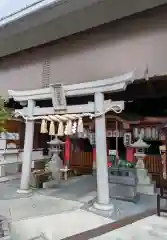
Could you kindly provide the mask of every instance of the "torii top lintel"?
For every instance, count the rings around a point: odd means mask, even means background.
[[[118,76],[107,79],[77,84],[65,85],[63,86],[65,93],[66,96],[78,96],[89,95],[93,94],[97,92],[104,92],[102,93],[109,92],[121,91],[125,90],[128,84],[133,83],[134,79],[134,71]],[[50,88],[44,88],[42,89],[19,91],[8,90],[9,97],[13,97],[15,101],[26,101],[32,99],[32,100],[36,100],[51,99],[52,97],[51,93]]]

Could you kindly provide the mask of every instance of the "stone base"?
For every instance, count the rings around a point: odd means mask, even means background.
[[[109,182],[109,190],[110,198],[112,198],[129,201],[135,202],[138,200],[137,195],[136,187],[137,183],[136,170],[134,169],[120,167],[120,168],[117,167],[113,168],[113,167],[107,171],[109,171],[109,178],[108,176]]]
[[[96,170],[96,163],[97,162],[93,161],[93,170]]]
[[[143,194],[154,195],[156,192],[155,185],[152,181],[149,175],[148,176],[148,171],[146,169],[142,168],[137,168],[137,176],[138,180],[137,187],[137,192],[141,194]]]
[[[0,168],[0,177],[4,177],[5,175],[5,166],[1,165]]]
[[[112,203],[106,204],[100,204],[96,202],[93,204],[93,207],[98,210],[105,211],[112,211],[113,209],[113,204]]]
[[[22,194],[28,194],[32,193],[32,189],[22,190],[24,189],[19,189],[18,188],[17,193]]]
[[[136,203],[139,199],[139,195],[138,197],[137,192],[136,186],[125,185],[109,183],[109,187],[110,197],[116,199],[121,200],[128,201]]]
[[[12,164],[7,164],[3,167],[5,167],[5,174],[8,175],[13,175],[18,173],[18,163],[14,163]]]
[[[51,180],[43,183],[43,187],[44,189],[49,188],[55,187],[55,185],[57,185],[61,182],[56,180],[55,180]]]
[[[102,216],[106,218],[111,218],[111,217],[113,214],[115,210],[113,205],[112,203],[105,205],[100,204],[96,202],[94,204],[88,207],[88,211],[89,211],[95,214]]]
[[[15,174],[17,175],[11,175],[3,177],[0,177],[0,183],[3,182],[7,182],[13,180],[20,179],[21,175],[20,177],[20,174]]]
[[[157,194],[156,193],[155,185],[153,184],[138,184],[137,188],[137,192],[141,194],[153,195]]]
[[[138,182],[141,184],[150,184],[151,183],[151,179],[149,175],[148,176],[148,171],[145,169],[137,168],[136,171]]]

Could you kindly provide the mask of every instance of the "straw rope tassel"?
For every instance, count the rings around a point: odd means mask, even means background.
[[[48,133],[47,126],[47,121],[46,120],[42,120],[41,124],[40,133]]]
[[[84,132],[83,121],[82,117],[80,117],[78,121],[78,125],[77,132],[79,133],[83,133]]]
[[[54,136],[55,136],[55,126],[53,121],[50,122],[49,135]]]
[[[61,136],[59,137],[64,136],[64,128],[63,121],[60,121],[58,127],[58,129],[57,136]]]

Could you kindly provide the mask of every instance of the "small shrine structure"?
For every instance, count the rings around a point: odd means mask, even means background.
[[[50,130],[53,135],[60,136],[64,134],[68,136],[74,131],[83,132],[83,117],[87,116],[91,118],[95,118],[95,129],[96,151],[97,184],[97,201],[94,205],[97,209],[104,210],[112,210],[113,207],[110,201],[109,194],[108,172],[107,159],[106,131],[105,118],[105,114],[110,111],[113,111],[118,114],[121,113],[124,108],[124,102],[122,101],[114,102],[104,99],[104,94],[119,91],[124,91],[128,85],[134,81],[134,72],[130,72],[123,75],[107,79],[94,81],[90,82],[70,85],[63,85],[59,84],[51,85],[47,88],[32,90],[18,91],[8,90],[9,97],[13,98],[15,101],[26,104],[27,102],[27,107],[15,110],[15,116],[21,116],[25,119],[26,127],[25,131],[24,152],[20,189],[17,191],[20,193],[26,193],[30,191],[29,184],[31,171],[32,153],[34,133],[34,120],[42,120],[41,129],[45,133],[47,123],[50,122]],[[88,102],[87,104],[77,105],[68,105],[66,99],[68,97],[74,97],[87,96],[92,94],[94,97],[94,102]],[[53,107],[40,107],[36,106],[36,101],[47,100],[52,99]],[[55,131],[54,124],[55,122],[59,123],[57,134]],[[67,126],[63,129],[64,124]]]

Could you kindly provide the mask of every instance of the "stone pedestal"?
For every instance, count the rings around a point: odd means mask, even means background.
[[[4,177],[10,175],[14,175],[18,173],[18,149],[3,149],[5,150],[0,150],[0,177]]]
[[[5,166],[1,165],[0,168],[0,177],[4,177],[5,175]]]
[[[137,153],[135,154],[138,159],[138,161],[136,165],[137,181],[138,179],[137,188],[137,192],[143,194],[154,195],[155,193],[155,184],[153,183],[152,182],[151,176],[148,175],[148,173],[147,169],[145,169],[144,163],[143,159],[144,161],[145,154],[139,153]]]
[[[64,168],[63,167],[63,164],[61,159],[60,158],[57,153],[54,153],[52,157],[50,162],[48,164],[48,170],[52,173],[52,177],[56,182],[57,180],[57,185],[60,182],[61,176],[62,175],[60,169]]]
[[[139,199],[137,193],[137,184],[136,169],[120,168],[114,167],[116,168],[111,167],[113,168],[109,168],[109,183],[110,197],[112,198],[129,201],[135,202]]]
[[[154,195],[155,193],[155,185],[156,184],[152,183],[151,177],[148,175],[148,171],[144,168],[138,168],[136,169],[138,182],[137,185],[137,192],[141,194],[143,194]]]

